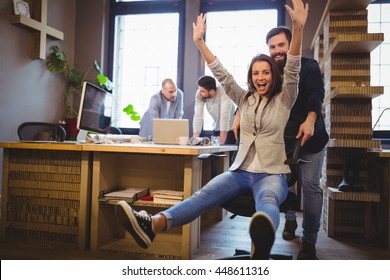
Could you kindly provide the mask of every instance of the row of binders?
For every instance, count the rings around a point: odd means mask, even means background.
[[[134,188],[136,187],[127,188],[115,187],[108,190],[100,192],[99,197],[99,201],[122,200],[126,201],[130,203],[140,200],[149,201],[158,204],[174,205],[183,200],[183,191],[168,190],[164,189],[154,190],[150,190],[147,188]]]

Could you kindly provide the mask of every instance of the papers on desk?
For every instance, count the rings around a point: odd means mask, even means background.
[[[148,139],[146,138],[141,137],[137,135],[112,134],[87,134],[85,141],[86,143],[95,144],[104,144],[125,143],[132,143],[136,144],[139,143],[148,142]]]

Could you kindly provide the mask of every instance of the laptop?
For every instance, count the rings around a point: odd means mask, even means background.
[[[189,123],[188,119],[158,119],[154,118],[152,121],[153,137],[153,144],[161,144],[176,145],[178,144],[177,139],[180,136],[184,136],[189,137]]]

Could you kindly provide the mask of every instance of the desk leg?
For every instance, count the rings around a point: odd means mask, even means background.
[[[202,173],[201,162],[197,157],[191,156],[186,156],[184,166],[184,184],[183,188],[184,192],[184,198],[188,198],[190,196],[201,188],[202,177]],[[198,218],[189,224],[183,226],[182,251],[182,255],[183,259],[190,259],[194,252],[199,248],[200,240],[200,219]]]

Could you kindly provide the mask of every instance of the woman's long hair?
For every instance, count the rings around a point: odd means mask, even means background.
[[[268,99],[267,105],[270,102],[275,95],[281,92],[282,86],[282,78],[277,65],[273,59],[269,56],[265,54],[257,54],[252,60],[249,67],[247,76],[248,92],[245,98],[246,99],[251,95],[255,93],[256,93],[256,88],[253,83],[252,78],[252,68],[254,63],[262,61],[267,62],[270,66],[271,73],[273,78],[273,80],[268,92],[267,91],[266,95]]]

